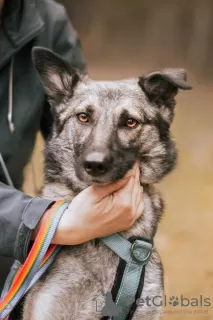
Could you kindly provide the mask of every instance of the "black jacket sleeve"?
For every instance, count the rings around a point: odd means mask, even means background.
[[[50,207],[53,202],[49,200],[37,197],[38,198],[32,198],[17,190],[0,183],[0,256],[10,257],[19,261],[23,263],[26,258],[30,241],[32,231],[36,226],[44,212]]]

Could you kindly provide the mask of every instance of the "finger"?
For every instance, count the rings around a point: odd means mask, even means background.
[[[137,167],[135,176],[133,189],[132,194],[132,199],[133,203],[136,203],[138,197],[140,193],[140,179],[139,181],[140,176],[140,172],[139,167]]]
[[[141,200],[143,200],[143,187],[139,186],[138,185],[137,194],[135,197],[136,198],[132,198],[132,202],[133,212],[135,212],[136,213],[140,204]]]
[[[134,165],[132,169],[128,171],[124,177],[125,178],[123,179],[128,178],[132,176],[135,176],[137,169],[139,166],[138,160]]]
[[[131,202],[133,210],[133,212],[136,212],[137,208],[138,208],[139,202],[141,191],[140,183],[139,179],[140,175],[140,171],[138,167],[135,177],[135,180],[131,196]]]
[[[131,199],[134,186],[135,182],[135,180],[134,176],[131,176],[126,185],[115,194],[117,194],[121,197],[123,197],[125,199]]]
[[[144,211],[145,206],[144,204],[143,195],[142,195],[140,200],[138,208],[135,215],[135,221],[139,218],[140,218]]]
[[[139,168],[137,162],[134,166],[134,175],[131,176],[127,184],[121,189],[115,193],[115,197],[116,195],[117,199],[121,199],[122,204],[123,202],[128,203],[128,202],[132,203],[132,194],[135,187],[135,192],[138,192],[137,188],[138,187],[134,185],[136,185],[139,178]]]
[[[132,194],[135,182],[134,177],[131,177],[127,184],[121,189],[118,191],[114,193],[114,202],[122,206],[123,205],[128,207],[132,207]]]
[[[137,202],[139,204],[142,198],[142,201],[144,199],[143,188],[144,187],[140,186],[138,195]]]

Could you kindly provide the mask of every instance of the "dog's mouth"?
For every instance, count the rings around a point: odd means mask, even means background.
[[[93,184],[106,185],[114,182],[115,181],[104,179],[105,180],[101,179],[97,179],[93,178],[91,180],[90,178],[90,183]]]
[[[112,169],[114,168],[110,168],[108,172],[103,175],[97,176],[93,176],[82,170],[77,169],[76,172],[77,177],[83,182],[87,183],[88,184],[109,184],[121,179],[125,176],[126,172],[127,171],[121,170],[119,171],[121,172],[115,172],[117,171]]]

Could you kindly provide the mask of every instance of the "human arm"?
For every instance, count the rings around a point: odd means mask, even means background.
[[[8,257],[13,258],[23,263],[27,255],[32,232],[37,225],[40,219],[44,213],[47,209],[53,202],[49,200],[40,198],[33,198],[13,188],[7,186],[0,182],[0,256],[4,256]]]
[[[95,238],[121,231],[129,228],[142,213],[144,206],[142,189],[139,182],[139,169],[134,167],[125,178],[111,185],[106,186],[94,185],[86,189],[76,196],[70,204],[68,208],[64,213],[61,219],[52,242],[58,244],[70,245],[79,244]],[[55,202],[41,198],[32,198],[17,190],[0,183],[0,256],[5,256],[13,258],[23,263],[27,255],[30,241],[36,236],[40,227],[46,211]]]

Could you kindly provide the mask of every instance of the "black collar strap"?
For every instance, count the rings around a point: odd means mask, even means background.
[[[143,238],[137,237],[132,237],[128,240],[119,234],[114,234],[114,235],[100,239],[104,242],[105,246],[106,245],[116,253],[120,258],[120,260],[112,290],[112,298],[116,305],[119,311],[119,315],[115,316],[111,315],[100,318],[104,320],[110,319],[117,320],[125,319],[126,320],[131,320],[137,307],[137,299],[139,299],[141,295],[144,284],[145,272],[145,267],[150,257],[153,246],[153,243]]]

